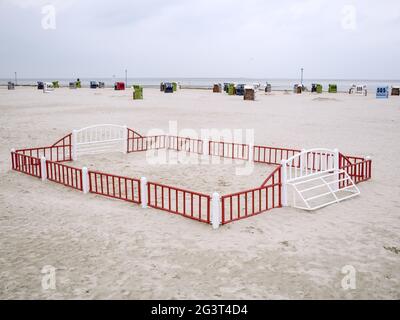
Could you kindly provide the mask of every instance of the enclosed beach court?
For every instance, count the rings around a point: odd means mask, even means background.
[[[0,86],[0,136],[3,147],[0,151],[0,183],[2,282],[6,289],[2,291],[2,298],[118,298],[232,298],[348,298],[392,298],[398,296],[398,258],[391,248],[398,246],[398,214],[400,203],[398,197],[400,168],[393,163],[400,151],[398,143],[400,101],[395,97],[388,99],[376,99],[374,94],[360,96],[341,93],[298,94],[273,91],[267,94],[260,91],[254,101],[245,101],[236,97],[205,90],[183,89],[168,95],[157,88],[143,88],[145,100],[133,100],[131,91],[100,90],[59,88],[47,94],[30,87],[17,87],[14,91]],[[49,181],[42,181],[11,170],[10,149],[49,145],[74,129],[104,123],[125,125],[144,135],[169,134],[171,121],[177,124],[177,134],[185,136],[185,128],[199,132],[203,129],[236,130],[253,129],[256,144],[293,149],[323,147],[340,150],[344,155],[369,156],[373,159],[373,179],[357,185],[361,195],[350,200],[311,212],[288,207],[279,208],[225,226],[216,231],[205,224],[154,209],[94,195],[88,195]],[[149,179],[210,194],[216,190],[223,194],[261,184],[264,178],[274,170],[273,165],[257,166],[249,176],[235,176],[236,165],[150,165],[144,153],[128,154],[108,153],[82,156],[72,165],[137,177],[144,175]],[[38,270],[48,264],[58,266],[59,291],[43,292],[37,280]],[[358,291],[346,292],[340,288],[341,268],[350,262],[359,270]]]

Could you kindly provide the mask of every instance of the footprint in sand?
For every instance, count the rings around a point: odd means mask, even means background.
[[[295,252],[293,251],[297,251],[296,247],[291,243],[288,241],[282,241],[278,243],[281,244],[284,248],[289,250],[290,251]]]

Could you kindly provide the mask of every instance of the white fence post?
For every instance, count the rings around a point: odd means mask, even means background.
[[[254,152],[254,143],[250,143],[249,145],[248,143],[248,161],[253,162]]]
[[[122,152],[126,154],[127,153],[128,139],[128,129],[126,125],[124,125],[123,128],[124,132],[123,130],[123,139]]]
[[[72,157],[73,161],[76,161],[77,159],[77,130],[73,130],[72,133]]]
[[[46,160],[46,159],[43,155],[40,159],[41,171],[42,178],[41,176],[42,181],[45,181],[47,178]]]
[[[141,177],[140,182],[141,200],[141,204],[142,208],[147,208],[147,200],[148,202],[147,195],[147,178],[145,177]]]
[[[220,225],[221,221],[220,199],[220,197],[218,193],[216,192],[214,192],[212,196],[211,215],[212,225],[213,229],[218,229]]]
[[[304,176],[303,175],[303,171],[304,169],[305,159],[307,154],[305,149],[303,149],[301,150],[300,163],[300,177]],[[304,171],[307,172],[307,170]]]
[[[89,178],[88,171],[87,167],[83,167],[82,170],[82,185],[83,193],[86,194],[89,192]]]
[[[339,159],[339,152],[337,148],[335,148],[334,151],[333,168],[338,173],[334,176],[337,181],[338,179],[337,185],[335,182],[334,187],[334,191],[337,191],[340,187],[340,183],[339,178],[340,180],[339,170],[340,166]]]
[[[287,167],[286,160],[282,160],[281,163],[282,167],[281,168],[281,174],[282,192],[282,206],[288,206],[287,197]]]

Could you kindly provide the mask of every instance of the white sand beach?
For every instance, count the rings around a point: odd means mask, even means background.
[[[242,97],[214,93],[210,90],[180,90],[172,94],[165,94],[156,89],[144,88],[144,100],[132,100],[132,90],[116,91],[109,89],[56,89],[47,95],[33,87],[17,87],[14,91],[0,86],[0,270],[0,299],[370,299],[400,299],[400,166],[398,160],[400,153],[400,98],[377,99],[371,91],[367,97],[344,94],[286,94],[282,92],[258,93],[255,101],[244,101]],[[11,170],[10,149],[50,145],[73,130],[95,124],[108,123],[125,125],[145,135],[153,129],[161,129],[168,133],[169,121],[177,121],[178,129],[254,129],[255,144],[299,149],[316,147],[337,148],[345,155],[372,156],[372,179],[358,185],[361,196],[312,212],[307,212],[289,207],[276,209],[213,230],[211,226],[176,215],[122,201],[79,192],[55,183],[38,179]],[[147,163],[145,153],[121,154],[86,155],[73,164],[137,178],[144,176],[155,181],[208,194],[217,191],[223,194],[259,186],[274,166],[256,165],[251,176],[235,176],[235,165],[171,165],[155,166]],[[41,283],[43,267],[48,265],[56,268],[56,289],[43,290]],[[342,289],[342,267],[352,265],[356,271],[356,289]]]

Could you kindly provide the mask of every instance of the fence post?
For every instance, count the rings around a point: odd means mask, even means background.
[[[123,137],[122,152],[126,154],[128,151],[128,130],[127,125],[124,125],[123,128]]]
[[[87,167],[83,167],[82,170],[82,185],[83,193],[86,194],[89,192],[89,180],[88,171]]]
[[[169,135],[165,135],[165,148],[166,150],[170,149],[170,141],[169,137],[170,139]]]
[[[77,130],[74,129],[72,132],[72,160],[75,161],[77,160]]]
[[[339,190],[340,186],[340,173],[339,175],[340,161],[339,152],[337,148],[336,148],[332,151],[334,151],[334,155],[333,166],[334,170],[338,173],[334,176],[337,181],[338,179],[337,185],[335,182],[334,187],[334,191],[335,191]]]
[[[214,192],[212,196],[211,216],[212,224],[213,229],[218,229],[221,222],[221,218],[220,201],[220,197],[218,193],[216,192]]]
[[[42,181],[45,181],[47,178],[47,172],[46,159],[43,155],[40,159],[41,173],[41,177]]]
[[[16,158],[14,155],[16,150],[17,149],[12,148],[10,151],[11,153],[12,167],[13,171],[16,167],[16,162],[15,164]]]
[[[372,175],[371,172],[372,174],[372,167],[371,169],[372,162],[372,158],[370,156],[366,156],[365,160],[366,159],[368,161],[366,167],[367,171],[368,172],[363,175],[367,177],[363,177],[363,179],[366,178],[366,179],[370,179]]]
[[[281,170],[281,174],[282,192],[282,206],[288,206],[287,197],[287,169],[286,160],[282,160],[281,163],[282,165]]]
[[[307,154],[305,149],[301,149],[300,162],[300,177],[304,176],[303,175],[304,166],[306,154]],[[307,173],[307,170],[304,171]]]
[[[147,201],[148,203],[147,194],[147,178],[145,177],[141,177],[140,182],[141,200],[141,204],[142,208],[147,208]]]
[[[208,147],[208,138],[201,139],[201,138],[200,136],[201,142],[201,149],[202,147],[201,152],[202,150],[201,155],[209,155],[208,152],[209,152]]]

